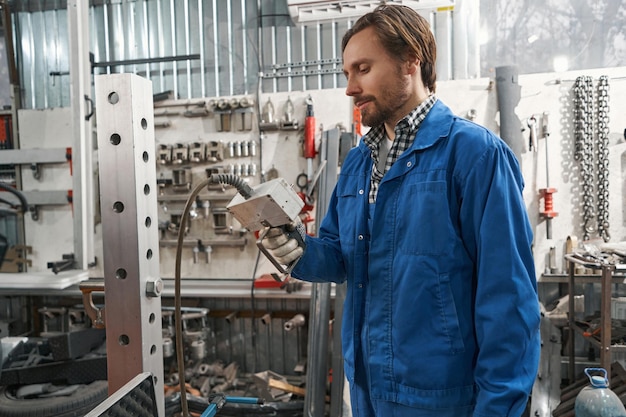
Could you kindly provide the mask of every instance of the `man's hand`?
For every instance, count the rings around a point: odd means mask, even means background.
[[[284,228],[276,227],[270,228],[264,237],[261,243],[279,263],[284,265],[288,265],[301,257],[304,251],[298,240],[289,236],[289,232],[297,231],[304,242],[304,234],[305,236],[304,226],[298,218],[296,221]]]

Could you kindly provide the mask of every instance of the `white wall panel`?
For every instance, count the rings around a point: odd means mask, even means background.
[[[48,271],[47,262],[61,261],[63,254],[70,254],[74,252],[73,223],[72,208],[69,203],[63,206],[55,205],[39,207],[39,220],[33,220],[29,213],[24,215],[26,244],[34,248],[30,258],[33,264],[28,270],[33,272]],[[26,149],[71,147],[73,139],[71,132],[71,116],[70,107],[41,110],[22,110],[17,113],[21,131],[21,148]],[[69,162],[60,164],[42,164],[41,169],[41,179],[34,179],[29,165],[20,166],[22,176],[23,190],[30,192],[55,190],[65,192],[73,188]]]

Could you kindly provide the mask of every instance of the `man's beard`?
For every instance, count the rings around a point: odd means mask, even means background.
[[[408,81],[399,75],[400,68],[396,76],[396,81],[384,98],[378,98],[374,96],[370,96],[358,97],[358,101],[364,98],[370,100],[369,108],[373,110],[370,111],[366,110],[361,112],[361,118],[363,125],[370,127],[378,126],[386,122],[395,121],[394,118],[398,120],[405,115],[396,114],[400,108],[404,106],[409,97],[408,86]]]

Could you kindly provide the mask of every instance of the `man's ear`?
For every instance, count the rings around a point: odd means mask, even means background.
[[[409,75],[413,75],[417,72],[420,71],[420,61],[417,57],[413,55],[409,55],[405,64],[408,76]]]

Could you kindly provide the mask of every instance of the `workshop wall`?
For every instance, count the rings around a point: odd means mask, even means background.
[[[159,199],[162,244],[160,257],[163,277],[173,277],[176,250],[173,244],[178,232],[177,222],[185,202],[182,198],[189,194],[188,190],[207,177],[207,173],[231,173],[241,176],[253,186],[259,184],[262,178],[282,177],[297,190],[297,176],[307,172],[307,162],[302,156],[302,146],[306,99],[310,96],[313,102],[317,126],[316,138],[319,144],[323,130],[341,125],[346,130],[351,118],[350,102],[342,91],[328,91],[300,92],[263,96],[257,106],[212,112],[205,117],[186,117],[187,112],[197,106],[169,106],[168,102],[155,104],[155,123],[163,123],[155,131],[157,146],[167,150],[170,146],[175,151],[193,143],[207,144],[218,156],[212,161],[196,163],[163,163],[158,166],[157,176],[164,184]],[[255,270],[257,275],[276,271],[264,256],[256,267],[257,254],[256,236],[242,229],[240,224],[224,209],[235,192],[230,187],[212,186],[202,194],[198,206],[199,215],[191,221],[185,241],[189,242],[183,253],[184,261],[181,271],[182,277],[219,278],[251,278]],[[263,112],[269,99],[275,111],[276,128],[272,128],[260,135],[257,126],[257,107]],[[246,100],[250,102],[256,101],[256,97],[245,96],[221,99],[229,102]],[[191,180],[189,185],[176,184],[182,170],[187,173],[182,176]],[[294,108],[288,117],[284,108],[289,99]],[[201,208],[209,201],[208,211]],[[210,252],[202,252],[210,246]],[[319,165],[316,159],[314,167]],[[180,114],[175,114],[177,108]]]
[[[624,92],[626,88],[626,70],[622,67],[571,72],[519,75],[520,99],[515,112],[523,130],[517,140],[522,140],[520,162],[525,182],[524,197],[534,232],[534,249],[536,269],[539,278],[548,269],[552,273],[565,273],[563,257],[568,236],[583,242],[581,187],[579,176],[580,168],[574,157],[575,146],[574,87],[576,78],[582,75],[592,76],[596,86],[600,75],[608,75],[610,84],[609,95],[609,218],[611,243],[622,242],[626,236],[626,216],[624,212],[626,142],[624,138]],[[470,112],[475,112],[475,121],[499,133],[498,102],[494,79],[488,78],[471,80],[438,82],[437,96],[451,107],[458,116],[467,117]],[[541,116],[545,111],[549,114],[548,162],[546,171],[546,145],[539,126],[537,152],[529,150],[529,134],[528,119],[533,116],[541,123]],[[545,218],[539,213],[545,209],[540,189],[546,188],[546,172],[549,172],[550,186],[556,190],[553,195],[554,210],[558,213],[552,220],[552,239],[547,239]],[[594,244],[600,245],[597,233],[591,235]],[[549,257],[552,247],[554,263],[550,269]]]
[[[536,269],[539,277],[548,269],[552,273],[564,273],[565,269],[563,259],[567,238],[572,237],[579,242],[583,242],[582,195],[579,164],[575,159],[574,85],[576,78],[582,75],[591,76],[596,87],[600,75],[609,76],[609,148],[609,218],[611,243],[623,242],[626,236],[626,219],[624,209],[626,143],[624,139],[624,97],[626,72],[624,68],[608,68],[573,72],[519,75],[520,99],[515,112],[520,121],[520,129],[524,130],[517,139],[523,141],[520,161],[525,182],[524,197],[534,232],[534,249]],[[437,95],[450,106],[458,115],[466,117],[470,110],[476,110],[476,121],[499,133],[499,120],[497,96],[492,79],[476,79],[478,80],[438,82]],[[539,124],[537,151],[530,151],[528,119],[534,115],[540,125],[543,112],[549,113],[548,163],[546,168],[546,146]],[[549,172],[550,186],[556,190],[553,195],[554,210],[558,213],[552,220],[552,239],[547,239],[545,218],[539,213],[544,210],[544,202],[539,189],[546,188],[546,172]],[[590,234],[591,243],[602,246],[597,233]],[[549,255],[552,247],[554,263],[550,266]]]
[[[524,142],[520,160],[526,184],[524,196],[535,234],[534,250],[538,277],[547,269],[554,273],[564,272],[563,257],[567,237],[574,236],[582,242],[581,188],[578,163],[574,158],[574,82],[579,75],[590,75],[596,84],[601,75],[609,76],[609,216],[611,243],[623,241],[626,236],[624,206],[626,159],[623,118],[625,84],[623,67],[575,72],[519,75],[521,98],[515,111],[523,131],[518,139]],[[278,93],[263,96],[243,114],[232,111],[231,129],[225,129],[219,113],[202,110],[206,104],[167,101],[155,103],[155,132],[157,147],[220,142],[226,155],[230,143],[256,143],[256,155],[226,157],[214,162],[190,163],[165,163],[158,166],[157,176],[164,184],[159,198],[161,227],[161,267],[163,277],[173,276],[175,227],[168,229],[164,226],[180,213],[190,188],[206,177],[208,169],[250,173],[244,176],[252,185],[259,184],[262,175],[271,176],[273,171],[294,185],[298,175],[307,172],[306,160],[302,157],[302,127],[304,123],[305,101],[310,95],[314,105],[318,142],[323,131],[339,126],[351,132],[352,115],[351,102],[342,89],[307,92]],[[262,255],[255,270],[257,251],[253,234],[243,232],[233,218],[226,229],[217,231],[213,211],[206,218],[201,208],[198,217],[191,221],[187,239],[190,243],[184,249],[183,277],[204,278],[250,278],[256,269],[256,276],[274,271],[271,265]],[[497,97],[493,80],[489,78],[471,80],[438,82],[437,95],[459,115],[465,118],[470,111],[475,113],[475,121],[497,132],[499,128]],[[41,207],[39,220],[26,219],[26,240],[33,248],[33,271],[46,270],[46,262],[58,259],[69,249],[65,247],[72,235],[68,220],[71,216],[71,207]],[[62,110],[54,109],[43,111],[19,111],[22,147],[36,148],[59,145],[67,128]],[[545,219],[540,213],[544,208],[544,202],[539,190],[546,187],[545,139],[539,135],[536,152],[528,149],[528,120],[532,115],[539,119],[544,112],[549,113],[548,164],[550,187],[554,187],[554,210],[559,214],[552,219],[552,239],[547,239]],[[284,117],[284,106],[289,98],[294,106],[293,118],[299,123],[299,129],[267,131],[260,139],[257,124],[258,114],[269,99],[273,104],[277,121]],[[40,180],[33,179],[29,167],[21,167],[26,190],[50,190],[67,189],[69,176],[67,166],[44,167]],[[235,246],[213,245],[209,262],[201,251],[194,261],[194,242],[198,239],[212,241],[235,241]],[[229,200],[229,191],[211,190],[210,209],[219,214]],[[173,180],[173,172],[181,168],[189,170],[191,183],[175,191],[167,180]],[[243,129],[238,116],[251,117],[250,126]],[[236,96],[228,99],[257,101],[255,96]],[[100,258],[99,233],[96,229],[96,250]],[[91,275],[99,276],[98,266]],[[309,230],[314,231],[314,225],[309,223]],[[255,175],[249,170],[254,164]],[[551,250],[553,262],[549,263]]]

